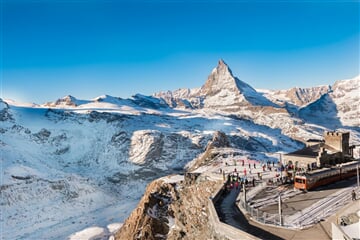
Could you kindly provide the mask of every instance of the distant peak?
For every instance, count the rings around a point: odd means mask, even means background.
[[[232,77],[233,77],[232,71],[231,70],[228,65],[227,65],[223,59],[220,59],[218,62],[218,63],[217,67],[213,69],[212,74],[229,75]]]
[[[206,95],[214,95],[223,90],[223,89],[227,89],[233,92],[239,93],[239,90],[236,78],[233,75],[230,69],[223,59],[220,59],[217,66],[213,69],[207,80],[201,89],[202,93]]]
[[[224,61],[223,59],[219,59],[218,64],[218,66],[222,66],[223,65],[227,66],[227,65]]]
[[[71,95],[67,95],[63,97],[62,100],[66,100],[73,101],[77,99],[73,96]]]

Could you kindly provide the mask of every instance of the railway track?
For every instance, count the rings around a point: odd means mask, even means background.
[[[351,201],[351,197],[350,193],[354,186],[350,186],[342,189],[328,196],[309,207],[304,209],[303,210],[284,219],[284,225],[291,227],[300,228],[307,227],[316,223],[320,221],[337,212],[338,209],[342,207],[346,204]]]

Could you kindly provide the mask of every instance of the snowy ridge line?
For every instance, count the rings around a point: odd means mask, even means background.
[[[350,199],[350,190],[354,187],[352,186],[343,189],[330,195],[311,206],[285,219],[286,225],[302,228],[312,225],[324,218],[325,218],[332,214],[343,205],[344,202],[348,202]]]

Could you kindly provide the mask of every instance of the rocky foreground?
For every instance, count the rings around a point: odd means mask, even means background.
[[[221,186],[221,181],[204,180],[199,179],[195,182],[189,182],[181,181],[173,182],[171,177],[154,181],[148,185],[143,197],[137,207],[125,222],[122,227],[117,233],[115,239],[218,239],[208,221],[209,212],[208,207],[209,202],[208,200],[214,193],[219,186]]]

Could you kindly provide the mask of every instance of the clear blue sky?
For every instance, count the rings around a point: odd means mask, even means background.
[[[22,101],[40,103],[51,101],[69,94],[81,99],[89,99],[105,94],[126,98],[137,93],[148,95],[161,90],[200,87],[220,58],[224,59],[236,76],[256,88],[285,89],[296,86],[305,87],[328,84],[333,84],[335,80],[350,78],[359,75],[359,64],[360,5],[359,1],[274,1],[268,2],[240,1],[170,1],[166,0],[150,1],[122,1],[80,0],[74,1],[46,0],[1,0],[1,83],[2,97]]]

